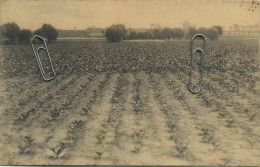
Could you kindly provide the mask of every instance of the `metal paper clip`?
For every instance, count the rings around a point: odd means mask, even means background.
[[[49,55],[48,49],[44,38],[38,35],[35,35],[32,39],[31,44],[32,42],[32,46],[37,62],[39,67],[43,78],[45,81],[49,81],[55,78],[56,76],[51,60],[50,56]],[[45,79],[45,72],[42,65],[39,54],[40,49],[41,50],[43,50],[47,52],[48,57],[51,67],[51,68],[53,72],[53,77],[47,79],[46,77]],[[35,51],[33,43],[33,41],[36,37],[37,38],[41,39],[44,43],[45,47],[38,47],[37,51]]]
[[[189,84],[189,88],[192,93],[197,93],[201,91],[202,87],[203,74],[204,70],[204,62],[206,47],[206,37],[202,34],[195,34],[197,35],[193,36],[192,40],[192,44],[191,46],[192,50],[191,63],[190,73]],[[200,72],[201,72],[200,85],[199,89],[195,91],[191,88],[191,82],[192,74],[194,59],[194,55],[196,51],[202,52],[201,53],[201,57],[202,55],[201,59]],[[193,42],[196,37],[202,37],[204,41],[204,50],[197,48],[194,50],[193,47]]]

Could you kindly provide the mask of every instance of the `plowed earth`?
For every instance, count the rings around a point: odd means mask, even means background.
[[[59,42],[49,45],[49,50],[57,75],[55,79],[49,82],[43,82],[31,46],[1,46],[0,120],[0,164],[5,165],[132,165],[260,165],[260,106],[259,49],[257,41],[249,40],[220,40],[218,41],[209,41],[206,52],[205,65],[202,92],[193,95],[188,89],[190,65],[190,41],[131,42],[127,41],[120,43],[94,42]],[[199,75],[199,53],[196,57],[193,78],[193,87],[198,89]]]

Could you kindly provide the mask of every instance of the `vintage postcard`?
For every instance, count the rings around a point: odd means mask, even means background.
[[[246,166],[251,165],[260,166],[260,73],[259,69],[260,57],[259,47],[260,27],[260,1],[251,0],[79,0],[0,0],[0,165],[195,165],[216,166],[229,165]]]

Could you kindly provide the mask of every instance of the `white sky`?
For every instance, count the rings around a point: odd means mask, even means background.
[[[34,30],[40,27],[44,23],[48,23],[59,29],[72,29],[75,27],[78,29],[84,29],[93,25],[99,27],[106,27],[112,24],[121,23],[126,25],[126,27],[139,28],[146,28],[150,27],[150,23],[156,23],[163,27],[182,27],[182,23],[187,20],[198,27],[204,26],[209,27],[213,25],[221,25],[227,27],[234,24],[245,25],[249,25],[260,24],[260,3],[257,7],[256,3],[253,5],[254,11],[248,11],[252,4],[252,1],[244,1],[242,6],[240,6],[242,0],[170,0],[0,0],[0,25],[9,22],[15,22],[22,28],[26,28]]]

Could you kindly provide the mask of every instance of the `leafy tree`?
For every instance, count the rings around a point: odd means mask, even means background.
[[[56,41],[57,37],[58,37],[58,33],[57,29],[52,26],[53,25],[47,24],[43,24],[43,26],[39,29],[37,29],[34,33],[35,35],[39,35],[44,37],[47,38],[48,42],[48,43],[52,43],[52,42]]]
[[[219,36],[218,30],[214,28],[209,28],[208,30],[207,28],[207,33],[206,33],[208,38],[211,40],[217,40]]]
[[[3,26],[0,26],[0,42],[2,40],[3,36]]]
[[[163,39],[164,38],[163,35],[162,31],[160,29],[156,28],[157,29],[153,29],[152,33],[155,39]]]
[[[218,34],[221,35],[223,34],[223,30],[222,26],[221,26],[217,25],[219,26],[214,26],[212,27],[218,30]]]
[[[134,31],[130,31],[128,38],[128,39],[132,40],[133,39],[137,39],[137,33]]]
[[[21,30],[21,31],[19,35],[18,40],[20,44],[29,44],[30,42],[31,37],[32,39],[32,34],[31,30],[25,29]]]
[[[4,27],[2,26],[0,26],[0,44],[6,44],[7,41],[7,43],[9,42],[5,39],[4,34]]]
[[[168,40],[173,36],[173,32],[172,29],[168,28],[163,28],[162,33],[162,38],[164,39],[168,39]]]
[[[150,31],[147,31],[143,32],[138,32],[137,34],[137,38],[140,39],[153,39],[153,35]]]
[[[10,44],[15,44],[17,41],[17,39],[20,33],[20,28],[16,23],[12,22],[10,23],[4,24],[2,28],[3,28],[2,33],[3,37],[6,37],[9,41]]]
[[[207,36],[207,28],[203,27],[200,27],[197,31],[197,33],[202,34],[206,36]]]
[[[151,30],[149,30],[145,32],[146,39],[154,39],[154,38],[153,34]]]
[[[44,36],[44,33],[42,28],[35,30],[34,34],[36,35],[43,36]]]
[[[188,34],[189,35],[186,37],[191,38],[198,33],[197,32],[197,31],[195,27],[189,27]]]
[[[172,33],[173,38],[183,39],[182,38],[184,37],[184,33],[183,29],[179,28],[175,28],[174,30],[173,28],[173,35]]]
[[[126,31],[125,25],[121,24],[117,24],[117,25],[123,32],[123,39],[124,41],[127,37],[127,29]]]
[[[107,28],[106,32],[105,33],[105,37],[106,37],[108,41],[113,42],[119,42],[123,40],[124,38],[125,40],[127,36],[127,32],[125,26],[121,24],[116,24],[118,25],[113,25]]]

